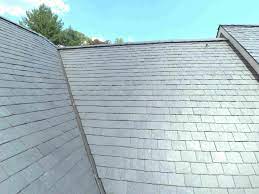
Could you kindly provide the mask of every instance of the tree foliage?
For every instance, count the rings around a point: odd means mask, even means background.
[[[31,10],[32,11],[26,11],[26,17],[23,17],[21,21],[20,20],[20,24],[28,28],[41,34],[46,37],[50,40],[55,44],[59,44],[60,38],[60,34],[62,30],[63,26],[63,23],[61,19],[59,19],[57,15],[52,12],[50,8],[43,4],[39,6],[39,8]]]
[[[63,25],[64,25],[61,19],[59,19],[58,15],[54,14],[50,8],[43,4],[38,7],[38,8],[30,10],[31,11],[26,11],[26,16],[22,18],[22,19],[19,23],[21,25],[41,34],[46,37],[55,44],[58,45],[70,46],[87,45],[104,44],[108,44],[112,43],[108,40],[104,41],[102,41],[98,39],[92,39],[88,37],[84,34],[78,31],[74,30],[71,26],[66,29],[63,30]],[[123,43],[123,39],[121,38],[117,38],[114,42],[119,44]]]
[[[89,44],[91,39],[84,34],[75,30],[70,26],[70,27],[62,31],[60,35],[60,40],[59,44],[68,46],[72,46],[85,45]]]
[[[124,42],[123,38],[116,38],[115,40],[115,44],[123,44]]]

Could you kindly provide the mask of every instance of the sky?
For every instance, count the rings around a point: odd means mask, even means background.
[[[259,24],[259,0],[114,0],[110,1],[106,0],[0,0],[0,15],[5,17],[13,21],[18,22],[25,13],[25,11],[34,8],[43,3],[50,7],[63,21],[66,28],[70,25],[75,29],[86,34],[88,36],[105,40],[113,40],[118,37],[122,38],[127,42],[162,40],[192,39],[209,38],[215,38],[217,30],[219,24]]]

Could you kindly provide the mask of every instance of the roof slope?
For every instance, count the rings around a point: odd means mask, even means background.
[[[259,192],[259,84],[248,65],[224,39],[214,41],[180,42],[149,44],[81,48],[60,50],[76,105],[80,115],[87,138],[106,192],[116,194],[125,194],[140,193],[144,194],[189,193],[204,193]]]
[[[54,45],[50,43],[47,39],[0,18],[0,193],[3,194],[23,193],[21,194],[60,193],[99,193],[92,171],[89,160],[86,155],[70,100],[66,81],[60,59],[59,53]]]
[[[219,35],[219,38],[221,34],[226,37],[231,41],[234,46],[236,44],[240,45],[239,52],[244,52],[244,51],[248,53],[248,57],[244,56],[250,63],[249,55],[250,56],[255,60],[256,64],[253,66],[259,75],[259,24],[258,26],[254,25],[221,25],[219,29],[218,37]]]

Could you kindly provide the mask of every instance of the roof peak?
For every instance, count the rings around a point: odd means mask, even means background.
[[[121,46],[140,45],[153,44],[157,44],[174,43],[188,43],[205,42],[213,42],[222,41],[226,41],[226,39],[224,38],[212,38],[210,39],[188,39],[170,40],[152,41],[147,41],[135,42],[131,42],[119,44],[104,44],[92,45],[74,46],[70,46],[58,47],[59,50],[68,49],[75,49],[86,48],[103,47],[108,47]]]

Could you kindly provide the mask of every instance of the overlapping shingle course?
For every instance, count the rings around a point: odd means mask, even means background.
[[[193,41],[172,41],[137,43],[118,45],[107,45],[86,47],[66,48],[59,50],[47,40],[5,20],[0,18],[0,175],[0,193],[101,193],[101,183],[108,194],[207,193],[259,193],[259,92],[258,75],[244,58],[242,52],[226,39],[220,39]],[[84,131],[80,134],[81,123]],[[256,33],[252,33],[252,37],[256,37]],[[98,173],[94,175],[96,166]],[[62,57],[60,61],[59,51]],[[94,161],[90,161],[93,155]],[[98,177],[102,178],[100,183]]]

